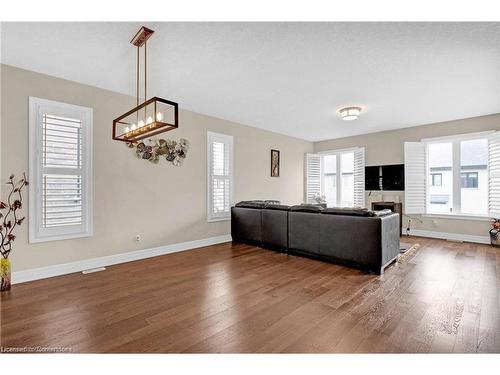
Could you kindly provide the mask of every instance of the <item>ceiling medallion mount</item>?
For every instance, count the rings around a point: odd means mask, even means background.
[[[136,107],[117,118],[113,122],[113,132],[112,136],[113,140],[128,142],[133,142],[171,130],[178,128],[178,103],[173,102],[159,97],[153,97],[147,101],[147,42],[154,32],[153,30],[142,26],[132,39],[131,43],[137,48],[136,68]],[[144,100],[140,105],[140,49],[144,47]]]
[[[360,107],[355,106],[353,107],[349,107],[341,108],[339,111],[340,117],[341,115],[342,120],[350,121],[355,120],[359,117],[362,110],[362,108]]]

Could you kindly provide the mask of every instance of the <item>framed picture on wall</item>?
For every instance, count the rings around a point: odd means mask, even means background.
[[[278,150],[273,150],[272,148],[271,153],[271,177],[279,177],[280,173],[280,151]]]

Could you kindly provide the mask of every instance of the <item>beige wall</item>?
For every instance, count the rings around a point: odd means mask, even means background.
[[[1,182],[4,183],[11,172],[18,174],[28,170],[28,97],[35,96],[94,108],[94,171],[94,236],[89,238],[41,243],[30,245],[28,241],[28,225],[23,225],[18,232],[14,250],[11,255],[14,271],[57,264],[222,235],[231,233],[229,221],[206,223],[206,130],[234,135],[235,188],[235,201],[258,198],[277,199],[289,204],[303,202],[303,156],[305,152],[332,150],[356,146],[365,146],[367,165],[403,163],[403,142],[433,137],[496,129],[500,130],[500,114],[319,142],[309,142],[192,112],[180,110],[180,129],[163,135],[172,139],[187,138],[192,144],[183,167],[175,167],[163,160],[157,165],[136,158],[133,152],[123,144],[111,140],[111,120],[128,109],[135,103],[136,98],[8,66],[2,65],[1,73],[0,160]],[[414,228],[426,230],[487,236],[488,222],[421,218],[423,223],[414,222]],[[281,150],[281,178],[270,178],[270,152],[272,148]],[[134,241],[135,234],[140,234],[142,239],[139,244]],[[387,192],[384,199],[389,200],[396,194]],[[403,193],[396,193],[403,202]],[[25,214],[29,205],[26,199]],[[2,193],[5,200],[5,188]]]
[[[500,114],[472,118],[401,129],[331,140],[316,142],[314,146],[315,152],[340,149],[356,146],[364,146],[366,154],[366,165],[400,164],[404,162],[403,143],[409,141],[419,141],[423,138],[436,137],[492,130],[500,130]],[[428,218],[417,215],[413,215],[424,222],[412,221],[412,228],[423,230],[483,236],[488,236],[489,225],[487,221]],[[404,205],[404,192],[383,192],[384,200],[391,202],[397,195]],[[380,193],[373,192],[372,197],[366,197],[368,205],[374,197]],[[355,127],[355,122],[347,125]],[[405,217],[404,224],[408,221]]]
[[[172,139],[187,138],[192,145],[183,166],[176,167],[162,159],[158,165],[137,158],[122,142],[111,141],[111,127],[113,119],[130,108],[136,99],[124,95],[8,66],[2,65],[1,100],[2,139],[1,150],[1,183],[5,182],[9,173],[20,173],[28,170],[28,97],[32,96],[90,107],[94,109],[93,147],[94,207],[94,236],[89,238],[28,244],[28,225],[20,226],[11,256],[14,271],[62,263],[222,235],[230,233],[230,221],[206,223],[206,138],[207,130],[234,135],[235,200],[260,198],[278,199],[286,203],[303,202],[303,154],[313,150],[313,143],[184,110],[180,111],[180,128],[163,135]],[[270,149],[281,150],[281,177],[270,178]],[[134,241],[135,234],[140,234],[143,239],[139,244]],[[26,201],[24,211],[27,215]]]

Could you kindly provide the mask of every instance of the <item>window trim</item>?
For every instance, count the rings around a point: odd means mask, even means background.
[[[490,221],[490,217],[487,215],[483,215],[461,214],[447,214],[441,213],[437,214],[425,213],[427,214],[422,214],[422,217],[426,218],[437,219],[449,219],[464,220],[485,221]]]
[[[92,159],[93,109],[63,102],[49,100],[29,96],[29,144],[28,159],[29,167],[28,171],[30,184],[29,189],[29,243],[37,243],[87,237],[93,236],[93,185],[92,180],[93,174]],[[42,134],[39,120],[43,108],[49,108],[52,114],[66,116],[70,113],[74,116],[81,118],[85,125],[83,129],[83,161],[82,173],[83,185],[82,200],[87,203],[82,206],[84,214],[81,231],[76,232],[59,228],[41,233],[40,224],[41,211],[39,207],[41,176],[41,138]]]
[[[207,222],[214,222],[231,220],[231,207],[234,201],[234,140],[233,136],[221,133],[207,131],[207,167],[206,171],[207,181],[206,189],[207,193],[207,207],[206,218]],[[229,196],[229,211],[223,215],[219,214],[213,214],[212,209],[212,160],[211,145],[214,140],[219,140],[229,145],[229,157],[230,161],[229,172],[230,189]]]

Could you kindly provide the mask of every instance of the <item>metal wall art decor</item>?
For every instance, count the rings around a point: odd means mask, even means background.
[[[137,157],[154,163],[158,163],[161,157],[165,157],[166,160],[177,166],[181,165],[186,157],[189,146],[189,141],[182,138],[177,142],[173,140],[163,139],[134,142],[131,142],[127,145],[131,148],[135,148]]]
[[[278,150],[271,150],[271,177],[279,177],[280,175],[280,151]]]
[[[168,100],[156,97],[147,100],[147,41],[155,31],[142,26],[136,34],[131,42],[137,49],[136,66],[136,107],[130,110],[113,121],[112,139],[125,142],[134,142],[171,130],[178,128],[178,104]],[[144,100],[140,105],[140,48],[144,46]]]

